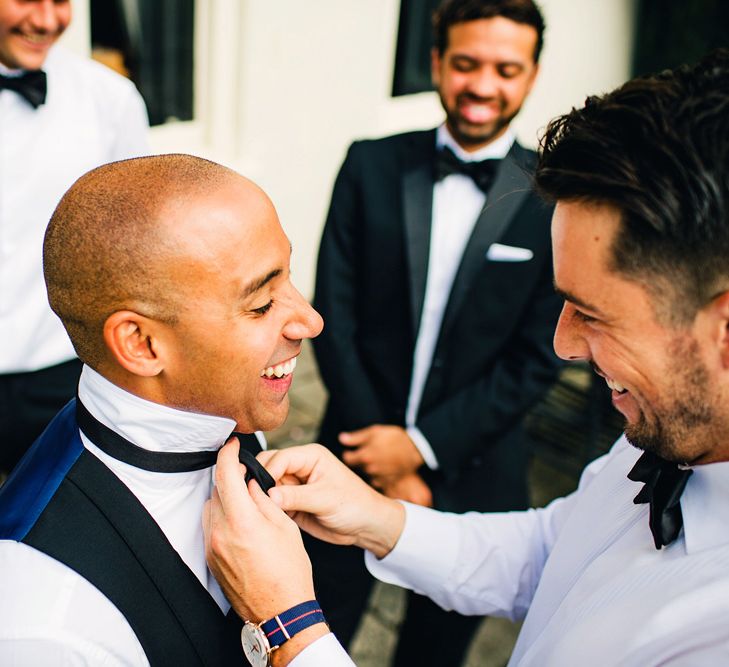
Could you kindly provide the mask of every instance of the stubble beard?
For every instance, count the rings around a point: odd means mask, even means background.
[[[708,371],[700,358],[696,341],[676,341],[676,353],[671,356],[671,364],[668,375],[673,392],[664,403],[656,406],[651,424],[643,411],[635,424],[627,423],[625,429],[626,438],[635,447],[655,454],[667,460],[682,464],[691,461],[712,447],[712,429],[716,424],[716,414],[711,400]]]
[[[490,122],[476,125],[464,119],[457,110],[461,99],[457,99],[455,109],[449,109],[441,94],[440,99],[442,105],[446,112],[447,126],[456,142],[466,149],[476,146],[481,146],[489,143],[501,134],[505,128],[509,125],[519,112],[520,108],[516,109],[512,114],[507,115],[501,114]]]

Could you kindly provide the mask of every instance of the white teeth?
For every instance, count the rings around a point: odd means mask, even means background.
[[[29,41],[36,43],[43,43],[49,40],[49,36],[46,34],[39,34],[23,33],[23,38]]]
[[[619,393],[623,392],[625,389],[621,384],[613,380],[606,378],[606,382],[608,386],[611,390],[617,391]]]
[[[296,356],[283,363],[268,367],[260,372],[261,377],[265,376],[270,378],[275,375],[278,378],[288,375],[293,372],[296,366]]]

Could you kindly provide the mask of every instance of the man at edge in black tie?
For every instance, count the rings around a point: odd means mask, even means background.
[[[449,511],[524,509],[528,504],[523,416],[554,380],[559,363],[550,346],[560,304],[553,292],[549,238],[550,208],[533,193],[530,180],[536,155],[519,144],[510,126],[536,81],[545,25],[533,0],[447,0],[435,13],[431,71],[446,118],[441,127],[352,144],[337,179],[319,251],[314,305],[328,324],[313,346],[329,399],[318,439],[386,495]],[[445,613],[427,598],[411,593],[394,665],[459,666],[480,619]],[[358,550],[335,547],[308,540],[321,602],[327,607],[333,631],[348,646],[373,584]],[[424,647],[420,637],[438,632],[454,638],[447,644]]]
[[[80,57],[56,44],[71,22],[72,9],[70,0],[0,0],[0,342],[0,482],[8,474],[56,413],[74,395],[82,367],[60,322],[48,306],[43,277],[41,256],[44,231],[56,204],[71,184],[86,171],[101,164],[147,153],[148,122],[144,103],[132,82],[89,58]]]

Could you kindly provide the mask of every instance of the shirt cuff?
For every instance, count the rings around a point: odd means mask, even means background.
[[[411,439],[420,453],[427,467],[434,471],[440,468],[434,452],[428,441],[419,429],[415,426],[411,426],[406,429],[407,434]]]
[[[401,536],[393,549],[384,558],[380,559],[370,552],[365,552],[365,562],[367,568],[373,576],[382,581],[421,592],[439,588],[450,578],[450,574],[457,560],[460,541],[460,536],[457,522],[453,520],[453,515],[401,501],[406,511],[405,522]]]
[[[289,663],[290,667],[320,667],[325,664],[328,667],[356,667],[354,663],[336,638],[334,634],[330,633],[313,642],[303,650]]]

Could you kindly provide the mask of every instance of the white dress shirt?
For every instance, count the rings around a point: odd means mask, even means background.
[[[85,172],[104,163],[147,153],[147,118],[144,103],[131,82],[98,63],[71,54],[55,46],[49,53],[43,68],[47,74],[48,90],[46,103],[35,110],[17,93],[7,90],[0,91],[0,343],[0,374],[33,371],[67,361],[76,355],[61,323],[48,306],[42,270],[42,246],[45,229],[58,201],[71,184]],[[0,66],[0,74],[14,74],[9,69]]]
[[[656,551],[648,526],[648,505],[632,503],[642,484],[629,481],[626,476],[640,455],[622,437],[608,454],[587,466],[576,492],[541,509],[518,512],[449,514],[406,503],[406,524],[396,547],[382,561],[366,553],[367,568],[379,579],[426,594],[442,606],[466,614],[526,618],[510,661],[510,667],[583,667],[587,665],[631,667],[715,667],[729,663],[729,461],[695,467],[680,501],[685,528],[670,546]],[[320,654],[321,664],[337,667],[348,665],[334,652]],[[448,637],[426,638],[422,641],[448,641]]]
[[[118,610],[99,590],[65,565],[25,544],[5,540],[0,542],[0,665],[17,667],[60,664],[91,666],[147,666],[148,662],[140,643],[126,620]],[[160,527],[174,548],[225,613],[230,607],[205,562],[201,517],[204,504],[211,494],[214,468],[182,473],[157,473],[139,469],[112,458],[93,445],[82,433],[83,446],[100,459],[136,496]],[[117,387],[84,365],[79,384],[79,397],[91,414],[100,421],[139,446],[156,451],[194,451],[219,449],[235,426],[234,420],[181,411],[144,400]]]
[[[729,462],[697,466],[689,479],[681,501],[685,529],[669,547],[656,551],[648,526],[648,505],[634,505],[633,498],[643,486],[625,477],[640,454],[621,437],[609,454],[594,462],[584,472],[577,492],[542,509],[511,513],[450,515],[408,505],[406,527],[395,549],[381,561],[367,554],[368,569],[378,578],[425,593],[442,606],[468,614],[505,616],[525,621],[509,665],[524,667],[615,665],[646,667],[653,665],[712,667],[729,662]]]
[[[428,441],[416,425],[418,411],[453,282],[467,244],[486,199],[486,195],[470,177],[460,174],[452,174],[434,184],[430,243],[426,285],[420,324],[413,359],[413,369],[406,413],[406,429],[429,468],[438,469],[438,461]],[[436,132],[436,148],[449,147],[462,162],[481,161],[487,159],[504,159],[514,142],[514,135],[509,131],[492,143],[473,153],[466,152],[453,139],[445,125],[441,125]]]

